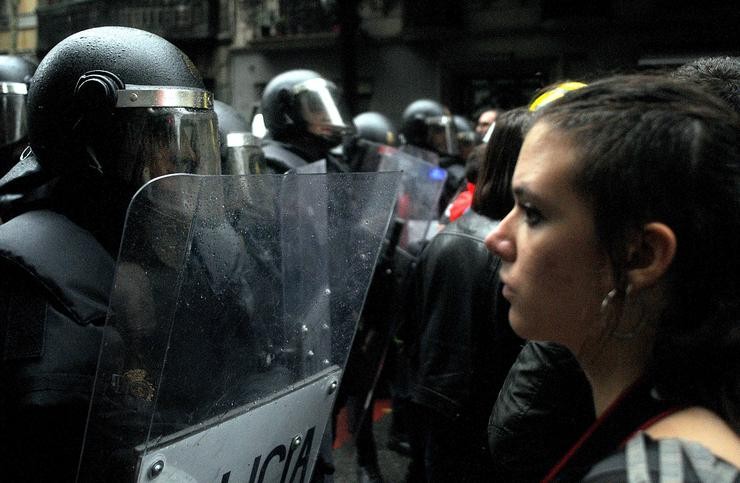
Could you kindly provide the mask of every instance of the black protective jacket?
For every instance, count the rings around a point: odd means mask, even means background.
[[[268,168],[268,172],[276,174],[281,174],[293,169],[301,167],[309,163],[307,155],[299,150],[295,146],[270,139],[264,139],[262,149],[264,153],[266,163]]]
[[[130,197],[121,192],[102,198],[105,187],[101,179],[57,179],[47,174],[31,155],[9,173],[0,184],[0,212],[4,218],[0,228],[0,380],[0,465],[3,481],[74,481],[103,334],[110,334],[108,354],[118,354],[122,348],[119,334],[105,325],[118,245],[123,217],[118,209],[127,205]],[[268,359],[258,347],[268,347],[266,331],[249,322],[254,299],[245,282],[233,286],[229,281],[238,275],[247,276],[247,267],[256,266],[244,258],[232,227],[219,225],[218,231],[208,231],[209,237],[193,239],[192,256],[199,257],[186,276],[193,281],[180,295],[203,308],[191,312],[220,314],[203,324],[198,320],[179,320],[179,325],[192,324],[193,330],[179,330],[183,336],[171,338],[170,344],[182,343],[178,352],[200,362],[195,368],[207,375],[192,376],[194,369],[170,372],[185,382],[171,384],[173,392],[182,391],[182,395],[169,397],[187,407],[186,398],[198,391],[233,389],[234,395],[247,386],[219,367],[234,362],[249,375],[268,370],[258,365]],[[223,336],[208,339],[221,340],[233,350],[201,343],[206,333],[223,332]],[[163,287],[153,300],[167,299],[172,287]],[[189,333],[200,334],[196,342]],[[235,354],[234,361],[222,354]],[[109,357],[113,362],[123,358]],[[136,309],[147,308],[138,303]]]
[[[0,343],[3,348],[0,366],[0,454],[3,479],[10,481],[73,481],[79,456],[88,406],[107,309],[108,295],[113,279],[114,259],[89,232],[52,208],[54,204],[48,196],[56,182],[44,173],[31,155],[19,163],[0,183],[0,210],[3,220],[0,230]]]
[[[489,252],[484,244],[484,238],[495,227],[495,223],[471,210],[434,237],[422,253],[415,272],[414,289],[414,307],[410,320],[417,337],[410,350],[414,386],[412,390],[412,400],[454,421],[462,418],[485,432],[486,422],[497,393],[522,343],[510,327],[508,320],[508,305],[499,293],[498,270],[501,260]]]

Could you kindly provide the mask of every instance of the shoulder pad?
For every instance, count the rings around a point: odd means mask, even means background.
[[[85,324],[107,312],[108,299],[114,275],[115,263],[111,256],[90,233],[75,224],[61,214],[45,210],[26,212],[0,225],[0,263],[10,264],[26,272],[46,289],[52,301],[77,323]]]

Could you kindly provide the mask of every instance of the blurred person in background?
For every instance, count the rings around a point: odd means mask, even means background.
[[[491,461],[487,446],[487,421],[498,391],[514,359],[520,350],[522,341],[511,331],[507,317],[508,303],[498,295],[498,267],[501,261],[486,250],[483,239],[513,204],[510,193],[510,175],[516,162],[530,114],[524,107],[504,113],[499,119],[477,179],[478,187],[474,196],[472,209],[447,226],[431,240],[422,253],[413,276],[413,290],[404,335],[410,348],[412,416],[411,420],[413,459],[409,469],[409,481],[447,482],[452,481],[478,482],[489,481]]]

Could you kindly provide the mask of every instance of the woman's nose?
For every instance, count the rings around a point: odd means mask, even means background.
[[[489,233],[485,239],[485,245],[491,252],[499,256],[504,262],[511,262],[515,259],[516,253],[515,246],[512,239],[507,232],[507,219],[505,218],[494,230]]]

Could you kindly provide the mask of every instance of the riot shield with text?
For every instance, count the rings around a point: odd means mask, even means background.
[[[142,187],[129,206],[107,318],[110,335],[103,339],[77,481],[292,482],[308,482],[345,364],[356,325],[397,192],[400,173],[225,176],[170,175],[155,180]]]

